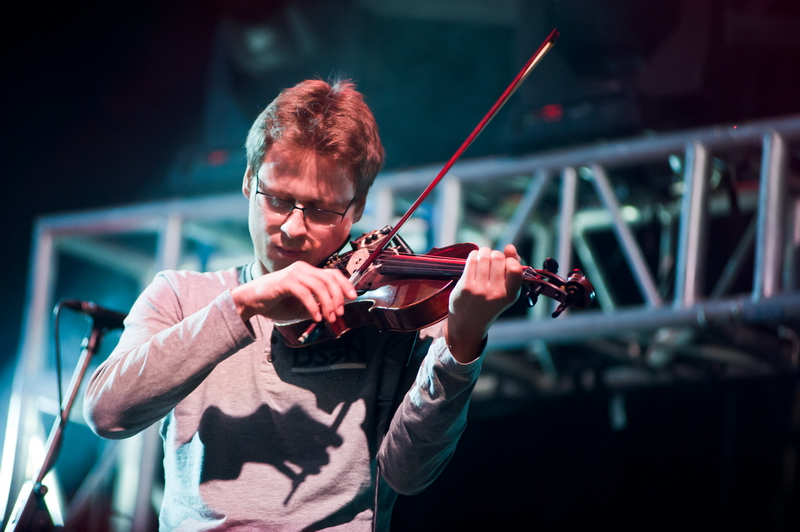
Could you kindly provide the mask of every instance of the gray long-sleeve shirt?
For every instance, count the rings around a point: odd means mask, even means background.
[[[372,325],[351,331],[338,340],[299,349],[287,348],[271,321],[258,315],[245,324],[237,313],[229,291],[245,281],[246,267],[211,273],[163,271],[134,303],[117,348],[93,375],[86,390],[85,414],[97,434],[110,438],[127,438],[163,418],[165,490],[160,517],[161,530],[370,530],[373,513],[374,483],[380,481],[379,529],[386,530],[397,493],[418,493],[437,477],[449,459],[464,428],[469,397],[480,370],[480,361],[462,365],[451,356],[443,339],[408,333],[379,333]],[[395,417],[389,413],[398,384],[402,389]]]

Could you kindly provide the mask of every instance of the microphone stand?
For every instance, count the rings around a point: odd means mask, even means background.
[[[91,332],[84,338],[82,346],[83,350],[69,386],[67,397],[61,413],[56,419],[47,440],[45,458],[34,479],[25,482],[16,502],[12,515],[5,532],[47,532],[64,528],[55,526],[45,502],[44,497],[48,490],[42,482],[47,473],[54,465],[58,455],[63,438],[63,434],[75,399],[90,362],[99,349],[106,327],[97,325],[97,320],[93,319]]]

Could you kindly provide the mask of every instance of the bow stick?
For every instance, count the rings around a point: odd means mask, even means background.
[[[451,158],[445,165],[436,177],[427,187],[397,223],[388,235],[384,238],[382,242],[356,270],[349,279],[354,285],[361,277],[399,230],[438,184],[464,152],[468,148],[536,66],[555,43],[559,35],[558,29],[553,29],[550,34],[516,77]]]
[[[380,255],[384,248],[448,172],[451,168],[513,94],[534,68],[554,45],[559,36],[558,29],[553,29],[549,35],[479,123],[434,179],[395,225],[390,232],[375,249],[358,267],[352,274],[349,280],[355,286],[370,266]],[[302,344],[319,324],[313,323],[299,339]]]

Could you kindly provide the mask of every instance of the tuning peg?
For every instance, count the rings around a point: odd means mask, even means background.
[[[530,308],[534,307],[538,301],[538,294],[532,291],[528,291],[526,295],[526,305],[529,309]]]
[[[551,273],[555,274],[558,272],[559,266],[558,262],[554,259],[549,257],[544,260],[543,269]]]
[[[562,302],[564,303],[560,303],[556,310],[551,314],[552,318],[556,318],[561,315],[562,312],[567,309],[567,308],[569,304],[568,302]]]
[[[538,284],[534,286],[523,284],[522,287],[522,295],[525,299],[525,303],[528,308],[535,306],[538,301],[539,296],[543,290],[543,286]]]

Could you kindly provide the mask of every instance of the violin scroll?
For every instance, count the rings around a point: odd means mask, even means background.
[[[572,300],[572,304],[575,308],[580,309],[586,308],[594,301],[595,293],[593,286],[585,276],[582,270],[578,269],[574,269],[568,278],[566,286],[567,291]]]
[[[527,298],[527,305],[531,307],[537,303],[539,295],[544,295],[558,302],[559,305],[552,315],[553,319],[562,314],[569,307],[580,309],[586,308],[593,302],[595,295],[594,288],[581,270],[575,268],[566,280],[557,275],[558,264],[553,258],[547,258],[544,262],[542,269],[527,268],[523,273],[524,285],[526,291],[523,295]]]

